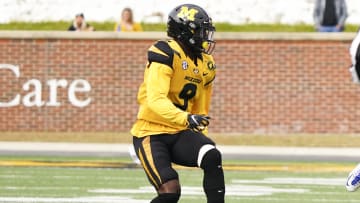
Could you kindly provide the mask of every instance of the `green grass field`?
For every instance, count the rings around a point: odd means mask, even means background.
[[[149,185],[143,171],[127,159],[107,158],[87,158],[81,157],[77,158],[53,157],[4,157],[0,158],[0,202],[67,202],[78,203],[83,202],[90,203],[94,202],[99,203],[142,203],[149,202],[156,192]],[[226,202],[231,203],[244,202],[248,203],[289,202],[293,203],[316,202],[359,202],[360,192],[349,193],[345,189],[344,184],[348,173],[356,163],[294,162],[254,161],[232,161],[226,160],[224,165],[227,189]],[[202,178],[202,171],[198,169],[193,169],[176,167],[179,171],[182,187],[182,195],[180,203],[202,203],[206,202],[201,186]]]

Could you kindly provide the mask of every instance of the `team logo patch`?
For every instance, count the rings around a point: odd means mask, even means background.
[[[182,61],[182,68],[183,70],[187,70],[188,69],[188,65],[187,61]]]
[[[209,70],[212,70],[216,69],[216,65],[211,61],[210,60],[207,64]]]

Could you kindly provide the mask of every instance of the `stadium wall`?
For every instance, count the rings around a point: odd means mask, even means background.
[[[128,132],[136,117],[137,109],[136,97],[138,87],[142,80],[145,66],[147,49],[155,40],[167,38],[163,33],[150,32],[129,34],[106,32],[83,33],[53,32],[1,31],[0,39],[0,131],[80,131],[84,132],[105,131]],[[219,133],[252,133],[256,134],[275,133],[360,133],[360,87],[352,83],[348,70],[351,63],[348,54],[348,49],[354,33],[325,34],[315,33],[217,33],[217,43],[214,55],[217,63],[217,72],[210,116],[212,117],[210,132]]]

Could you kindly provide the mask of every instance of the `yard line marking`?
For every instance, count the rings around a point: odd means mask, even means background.
[[[241,164],[237,165],[225,164],[223,166],[223,170],[245,171],[278,171],[301,172],[347,172],[352,170],[353,166],[337,164],[325,165],[313,163],[305,163],[290,164],[285,165],[277,164],[270,165],[250,164]],[[117,162],[85,161],[43,161],[21,160],[0,160],[0,166],[27,167],[70,167],[93,168],[140,168],[137,164],[125,162]],[[177,165],[174,165],[174,168],[179,169],[194,169]]]
[[[101,177],[96,177],[96,179],[101,180],[143,180],[143,177],[124,177],[118,176],[120,177],[115,177],[99,176]],[[80,179],[86,179],[90,178],[88,176],[74,175],[73,176],[67,175],[57,175],[53,176],[48,176],[56,179],[75,179],[73,178]],[[0,178],[9,179],[28,179],[33,178],[33,176],[27,175],[0,175]]]
[[[266,178],[262,180],[242,180],[244,179],[239,180],[235,179],[236,180],[232,180],[232,183],[241,183],[241,184],[245,183],[266,184],[293,184],[300,185],[298,184],[305,185],[330,185],[341,186],[345,185],[346,179],[347,178],[301,178],[291,177],[287,177],[285,178]]]
[[[237,185],[226,185],[226,196],[256,196],[271,195],[275,193],[305,193],[310,191],[306,189],[296,188],[274,188],[270,186],[263,186],[245,185],[241,185],[235,184]],[[87,190],[91,193],[110,194],[154,194],[157,192],[151,187],[141,187],[137,189],[97,189]],[[196,187],[182,186],[182,196],[194,195],[199,196],[204,196],[203,187]]]
[[[26,202],[47,203],[57,203],[61,202],[62,203],[147,203],[150,201],[141,200],[137,200],[125,197],[112,196],[110,197],[102,196],[100,196],[95,197],[85,197],[65,198],[54,198],[26,197],[0,197],[0,202]]]
[[[64,187],[45,186],[44,187],[36,186],[4,186],[0,186],[0,189],[5,190],[64,190]],[[80,187],[70,187],[66,186],[65,188],[68,190],[81,190],[84,188]]]
[[[356,197],[352,200],[347,199],[347,200],[342,199],[344,198],[336,199],[332,198],[331,200],[329,199],[307,199],[301,198],[303,199],[297,198],[277,198],[273,197],[265,198],[267,197],[262,197],[260,198],[256,198],[257,201],[273,202],[277,203],[278,202],[291,202],[295,201],[304,202],[327,202],[325,203],[333,202],[350,203],[355,202],[353,203],[358,203],[359,201]],[[233,199],[244,200],[254,200],[253,198],[249,197],[236,197]]]
[[[116,162],[102,162],[82,161],[41,161],[21,160],[1,160],[0,162],[0,166],[35,166],[56,167],[98,167],[103,168],[101,167],[112,168],[134,168],[134,164],[130,163]]]
[[[0,178],[9,179],[15,179],[13,178],[17,179],[19,178],[23,179],[26,179],[33,178],[32,176],[28,175],[0,175]]]
[[[294,165],[291,164],[287,165],[226,165],[223,167],[225,170],[246,171],[277,171],[298,172],[346,172],[351,171],[353,167],[349,166],[337,165],[330,165],[332,166],[324,165],[317,165],[319,164],[307,165],[308,164],[300,165],[296,164]]]

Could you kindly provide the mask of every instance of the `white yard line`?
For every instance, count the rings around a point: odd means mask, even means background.
[[[285,184],[306,185],[323,185],[340,186],[345,185],[346,181],[346,178],[294,178],[289,177],[285,178],[266,178],[262,180],[243,180],[245,179],[237,180],[238,179],[232,180],[232,183],[238,183],[242,184],[246,183],[255,184]]]
[[[101,197],[85,197],[65,198],[54,198],[26,197],[0,197],[0,202],[11,202],[32,203],[81,203],[147,203],[150,201],[146,200],[135,200],[130,198],[124,197],[119,197],[111,196],[109,197],[103,196]]]
[[[0,190],[39,190],[43,191],[48,190],[64,190],[65,187],[50,187],[46,186],[42,187],[38,186],[6,186],[0,186]],[[85,188],[81,187],[70,187],[66,186],[66,189],[69,190],[82,190]]]
[[[309,191],[307,189],[295,188],[274,188],[270,186],[241,185],[237,184],[235,185],[227,185],[226,190],[226,196],[256,196],[271,195],[275,193],[305,193]],[[96,189],[87,191],[91,193],[108,194],[155,194],[154,188],[150,187],[141,187],[137,189],[112,189],[108,188],[104,189]],[[190,195],[199,196],[203,196],[204,194],[202,187],[194,187],[182,186],[182,196],[192,196]]]
[[[298,202],[304,202],[309,203],[322,202],[327,203],[331,202],[332,203],[336,202],[347,203],[358,203],[359,201],[359,200],[355,198],[352,200],[345,200],[340,197],[339,199],[335,199],[333,198],[330,200],[326,198],[322,199],[321,198],[315,199],[307,199],[301,198],[303,199],[297,198],[277,198],[269,197],[266,197],[262,198],[257,198],[255,199],[259,201],[270,202],[276,202],[274,203],[283,202],[287,202],[285,203],[297,201]],[[250,197],[237,197],[233,199],[235,199],[239,200],[241,203],[241,200],[254,200],[254,198]]]

